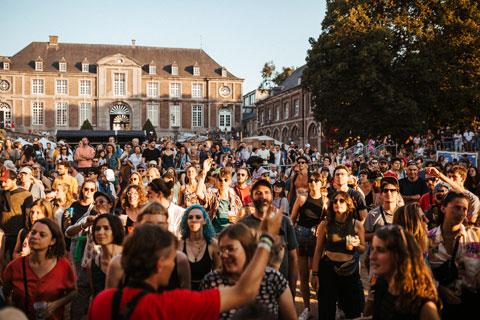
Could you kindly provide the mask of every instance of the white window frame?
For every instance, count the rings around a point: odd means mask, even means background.
[[[223,77],[227,77],[228,74],[226,68],[222,68],[221,71],[221,76]]]
[[[81,127],[82,126],[84,121],[87,120],[92,124],[92,104],[87,102],[81,102],[79,105],[79,127]]]
[[[159,96],[159,82],[157,81],[147,81],[146,88],[146,93],[147,97],[150,97],[155,98]]]
[[[6,71],[10,70],[10,63],[8,62],[3,62],[3,70],[7,70]]]
[[[181,98],[182,96],[182,83],[180,82],[171,82],[169,88],[170,99],[171,98]],[[177,86],[178,84],[178,90],[175,90],[174,92],[174,86]]]
[[[179,104],[170,104],[169,107],[169,124],[170,128],[175,127],[181,127],[181,105]],[[173,117],[175,117],[174,120],[176,121],[172,121],[173,119]]]
[[[43,61],[35,61],[35,71],[43,71]]]
[[[79,82],[79,96],[91,96],[92,89],[91,82],[92,84],[91,80],[85,79],[80,79]],[[84,85],[87,84],[89,85]]]
[[[114,72],[113,75],[113,95],[117,97],[122,97],[126,95],[127,79],[127,77],[125,73],[121,72]],[[118,81],[117,79],[117,74],[119,77]],[[122,85],[122,81],[123,79],[123,84]]]
[[[67,127],[68,125],[68,103],[66,102],[57,102],[55,105],[55,122],[57,127]]]
[[[59,71],[62,72],[66,72],[67,70],[67,63],[65,62],[59,62]]]
[[[289,117],[290,112],[289,108],[290,110],[289,102],[285,102],[283,105],[283,107],[284,119],[288,119]]]
[[[276,121],[280,120],[280,106],[278,105],[274,107],[275,109],[275,119]]]
[[[38,79],[32,79],[31,86],[31,94],[34,95],[44,95],[45,93],[45,83],[44,79],[40,79],[36,78]]]
[[[171,68],[171,74],[174,76],[178,76],[178,66],[176,65],[172,65]]]
[[[147,102],[147,107],[146,105],[147,113],[147,119],[149,119],[154,127],[159,125],[159,103]]]
[[[294,116],[299,116],[300,112],[300,103],[299,99],[294,99],[293,103],[294,107]]]
[[[156,66],[152,65],[149,65],[149,74],[152,75],[156,75]]]
[[[229,128],[230,131],[232,127],[232,118],[233,116],[231,111],[224,111],[226,112],[219,111],[218,118],[219,116],[219,120],[218,125],[223,131],[224,126],[225,128]],[[229,125],[228,126],[226,122],[227,118],[228,118]],[[222,119],[224,123],[222,126]]]
[[[191,110],[192,118],[192,128],[203,128],[204,126],[204,105],[202,104],[196,104],[192,105],[192,112]]]
[[[192,91],[191,97],[194,99],[202,99],[203,97],[203,84],[201,83],[192,83],[191,93]],[[196,87],[200,89],[198,90],[193,88],[195,88]],[[199,95],[198,93],[199,90]]]
[[[193,76],[200,76],[200,67],[198,66],[194,66],[193,69]]]
[[[87,73],[89,72],[89,64],[87,63],[82,63],[82,72]]]
[[[68,95],[68,80],[66,79],[56,79],[55,82],[55,91],[56,95]]]
[[[44,102],[42,101],[33,101],[32,104],[32,120],[31,122],[32,126],[37,126],[44,125],[45,117],[45,111]]]

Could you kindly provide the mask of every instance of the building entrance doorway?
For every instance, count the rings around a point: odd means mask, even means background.
[[[110,126],[111,130],[131,130],[131,113],[130,108],[127,104],[122,102],[118,102],[113,105],[110,110]]]

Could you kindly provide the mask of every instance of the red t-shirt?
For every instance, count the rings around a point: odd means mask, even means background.
[[[64,297],[69,292],[75,289],[75,283],[76,281],[74,272],[68,259],[64,257],[57,260],[55,267],[51,271],[41,278],[38,277],[29,266],[29,256],[27,256],[25,261],[26,265],[27,282],[29,298],[28,314],[29,318],[35,318],[33,310],[33,303],[41,301],[52,302]],[[24,276],[22,264],[22,258],[20,257],[10,262],[7,266],[3,273],[4,291],[6,295],[11,295],[14,306],[24,311],[25,296],[24,283]],[[63,319],[64,312],[64,308],[58,308],[51,319]]]
[[[130,319],[142,320],[167,319],[183,320],[186,319],[218,319],[220,314],[220,295],[218,289],[212,289],[200,291],[178,290],[164,292],[159,294],[153,293],[149,293],[142,297],[132,313]],[[89,320],[100,320],[111,319],[112,303],[114,294],[117,289],[107,289],[98,294],[92,302],[89,312]],[[120,312],[124,312],[125,304],[141,291],[140,289],[132,288],[124,288],[122,294]]]
[[[252,203],[251,194],[251,187],[250,185],[246,185],[248,186],[244,188],[240,188],[237,184],[234,188],[234,189],[236,193],[240,198],[242,202],[243,205],[246,206],[250,205]]]
[[[433,205],[433,199],[431,199],[431,193],[429,192],[421,196],[420,201],[419,199],[419,204],[423,211],[423,212],[427,212],[430,208],[431,206],[431,202]]]

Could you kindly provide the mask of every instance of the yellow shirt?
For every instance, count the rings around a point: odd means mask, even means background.
[[[77,194],[78,194],[78,184],[77,179],[67,174],[62,177],[58,176],[60,177],[55,178],[54,183],[53,181],[52,189],[54,189],[60,184],[65,184],[69,185],[69,188],[72,194],[72,195]]]

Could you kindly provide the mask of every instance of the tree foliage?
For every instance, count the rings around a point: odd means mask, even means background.
[[[324,123],[324,127],[335,130],[341,136],[354,135],[369,136],[389,134],[399,137],[443,125],[462,126],[469,124],[479,110],[480,92],[480,5],[474,0],[445,1],[441,0],[416,0],[408,1],[386,0],[328,0],[326,16],[322,24],[322,32],[317,40],[310,39],[311,46],[307,58],[307,66],[303,74],[302,84],[311,91],[316,118]]]
[[[276,71],[276,67],[272,60],[268,62],[265,62],[261,72],[262,79],[263,79],[259,87],[260,91],[269,91],[275,86],[280,86],[286,78],[292,74],[295,68],[294,66],[286,67],[282,67],[282,72]]]
[[[80,129],[81,130],[93,130],[93,127],[87,118],[83,123]]]
[[[155,128],[151,122],[150,119],[147,118],[147,119],[142,128],[142,130],[146,131],[147,133],[154,132],[155,132]]]

